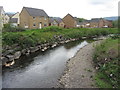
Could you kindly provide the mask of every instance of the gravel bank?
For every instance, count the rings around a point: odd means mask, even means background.
[[[95,48],[94,49],[95,45],[101,44],[100,43],[104,40],[99,40],[101,41],[96,41],[92,43],[91,43],[84,47],[79,50],[76,55],[67,62],[67,68],[64,75],[60,78],[59,82],[61,82],[59,83],[65,87],[63,88],[96,88],[94,79],[93,78],[95,74],[96,70],[95,71],[94,64],[92,58]]]

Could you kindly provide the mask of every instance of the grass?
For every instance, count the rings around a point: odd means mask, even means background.
[[[118,55],[118,51],[120,51],[120,50],[117,49],[119,49],[118,46],[120,46],[119,42],[118,44],[118,39],[120,38],[114,38],[116,39],[111,38],[109,39],[108,39],[100,45],[96,47],[96,52],[95,50],[94,59],[93,57],[96,67],[99,67],[98,71],[95,77],[96,83],[96,85],[100,88],[120,88],[119,82],[120,78],[119,73],[120,66],[118,64],[119,59],[120,61],[120,57]]]
[[[3,47],[7,45],[12,46],[14,44],[18,44],[22,47],[21,48],[31,47],[29,46],[35,46],[39,44],[47,43],[47,42],[49,43],[58,42],[61,40],[57,40],[59,39],[54,37],[57,36],[62,36],[63,39],[78,38],[84,37],[91,38],[93,36],[107,35],[108,34],[113,33],[113,34],[118,32],[117,28],[88,28],[90,29],[83,28],[79,28],[67,29],[56,27],[48,27],[46,28],[40,29],[28,30],[20,32],[3,32],[2,37],[2,39]]]

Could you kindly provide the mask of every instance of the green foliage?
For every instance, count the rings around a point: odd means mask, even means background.
[[[42,29],[45,31],[52,31],[56,32],[60,30],[62,30],[62,28],[55,26],[49,26],[51,27],[46,27]]]
[[[40,29],[28,30],[21,32],[3,32],[2,36],[3,40],[2,39],[3,43],[3,46],[8,45],[10,46],[14,44],[19,44],[20,46],[26,48],[24,47],[34,46],[38,44],[46,43],[47,42],[51,43],[55,42],[59,42],[60,41],[57,37],[56,39],[55,36],[62,36],[62,39],[63,37],[65,41],[65,39],[76,38],[81,38],[85,36],[89,38],[91,38],[91,37],[96,35],[98,36],[103,35],[107,35],[109,33],[116,33],[117,29],[111,28],[113,29],[109,28],[101,28],[103,29],[97,28],[91,28],[89,29],[85,28],[81,28],[65,29],[57,27],[45,27],[47,28]]]
[[[114,21],[113,22],[113,27],[116,28],[118,27],[118,20]]]
[[[81,22],[82,22],[86,20],[87,19],[82,18],[78,18],[80,23]]]
[[[119,71],[118,71],[120,68],[118,64],[118,62],[120,58],[119,56],[118,58],[118,39],[108,39],[100,45],[96,47],[95,54],[94,53],[94,58],[93,58],[97,68],[98,67],[99,67],[98,72],[95,78],[96,82],[97,85],[101,88],[110,88],[112,87],[117,88],[119,87],[120,89],[120,87],[118,83],[119,79],[120,81]]]
[[[8,24],[4,24],[3,32],[18,32],[25,31],[23,28],[19,27],[13,27],[10,23]]]

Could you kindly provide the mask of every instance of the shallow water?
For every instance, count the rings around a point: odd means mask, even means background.
[[[75,55],[79,49],[88,44],[88,41],[84,40],[85,41],[77,41],[68,43],[57,47],[53,49],[48,50],[44,52],[41,52],[39,51],[31,55],[22,57],[22,58],[16,61],[15,65],[14,65],[10,68],[3,68],[3,84],[2,82],[3,88],[49,88],[54,87],[56,86],[58,82],[58,78],[62,75],[66,67],[66,61]]]

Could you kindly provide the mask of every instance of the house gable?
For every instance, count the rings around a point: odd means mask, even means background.
[[[33,29],[37,29],[48,26],[48,22],[49,18],[48,20],[48,15],[46,14],[44,10],[40,9],[25,7],[24,6],[20,14],[20,26],[24,27],[23,28],[27,27],[25,28]]]
[[[20,18],[20,26],[24,28],[30,28],[28,27],[30,22],[29,21],[30,16],[28,12],[27,12],[25,8],[23,8],[19,16]]]
[[[72,28],[76,27],[77,22],[76,21],[72,15],[68,14],[63,18],[63,22],[65,23],[65,27],[68,28]]]

